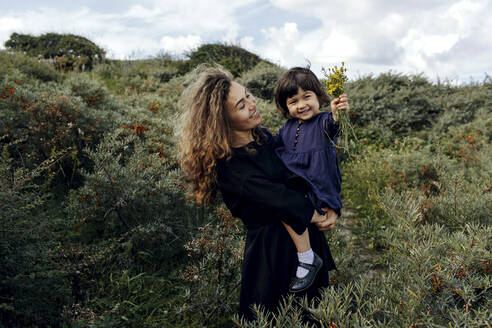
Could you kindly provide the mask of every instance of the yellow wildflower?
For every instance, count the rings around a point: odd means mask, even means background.
[[[340,97],[344,92],[344,83],[348,81],[348,79],[345,73],[346,69],[344,66],[344,62],[342,62],[339,69],[336,65],[332,68],[328,68],[328,71],[322,70],[327,78],[326,83],[326,89],[329,94],[336,98]]]
[[[345,74],[347,70],[344,66],[344,62],[342,62],[340,67],[335,66],[326,70],[323,68],[323,72],[327,79],[326,82],[326,90],[332,97],[337,98],[341,96],[344,92],[344,84],[349,80]],[[342,135],[342,139],[341,146],[337,146],[345,149],[348,154],[349,139],[348,141],[349,133],[356,139],[357,139],[354,131],[352,127],[349,122],[348,114],[344,111],[338,111],[339,124]]]

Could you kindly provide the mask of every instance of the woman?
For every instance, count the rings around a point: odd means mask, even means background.
[[[233,215],[241,219],[247,230],[242,272],[240,299],[240,314],[249,319],[254,318],[250,305],[259,304],[269,310],[275,310],[281,297],[287,294],[292,271],[297,267],[297,257],[294,245],[282,223],[283,221],[299,234],[308,228],[312,248],[321,258],[323,263],[311,287],[304,292],[310,299],[318,294],[319,288],[329,286],[328,271],[336,268],[322,230],[332,229],[337,217],[334,212],[321,217],[306,197],[307,187],[303,180],[289,172],[275,153],[276,141],[269,131],[261,127],[262,118],[256,107],[255,99],[243,86],[233,81],[229,73],[216,68],[202,68],[197,80],[184,91],[181,106],[183,113],[181,119],[179,150],[182,171],[191,188],[192,194],[200,204],[212,201],[219,189],[226,205]]]

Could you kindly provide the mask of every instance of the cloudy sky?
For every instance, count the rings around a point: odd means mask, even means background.
[[[239,45],[273,62],[286,67],[305,65],[309,61],[313,70],[321,76],[321,68],[345,62],[350,79],[390,71],[411,74],[423,73],[427,78],[462,82],[481,81],[492,72],[492,0],[259,0],[142,0],[138,1],[122,0],[49,1],[29,0],[0,0],[0,48],[13,32],[37,35],[48,32],[71,33],[85,36],[104,48],[110,58],[147,58],[163,51],[179,56],[203,43],[224,42]]]

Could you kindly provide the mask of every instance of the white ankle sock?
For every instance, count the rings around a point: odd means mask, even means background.
[[[314,253],[311,247],[308,251],[300,253],[299,252],[297,253],[299,262],[301,262],[309,264],[313,264],[314,260]],[[297,267],[296,276],[299,278],[303,278],[307,275],[309,271],[306,269],[299,266]]]

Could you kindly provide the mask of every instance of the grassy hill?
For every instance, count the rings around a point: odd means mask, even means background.
[[[134,61],[105,60],[86,72],[63,72],[20,53],[0,51],[0,326],[15,327],[231,327],[237,309],[242,249],[244,242],[243,226],[219,204],[202,209],[187,201],[176,156],[174,130],[180,94],[193,78],[192,69],[201,62],[219,62],[254,93],[266,127],[275,132],[284,122],[271,100],[276,81],[282,69],[241,48],[224,45],[203,45],[182,61],[166,57]],[[258,311],[258,323],[241,323],[245,327],[294,326],[304,309],[326,327],[489,327],[492,323],[491,305],[492,189],[492,82],[462,86],[432,83],[422,77],[388,73],[348,82],[347,88],[352,110],[351,119],[360,141],[350,144],[350,156],[340,154],[343,177],[343,201],[354,213],[350,220],[341,218],[337,229],[327,235],[339,269],[330,276],[333,283],[316,305],[289,298],[276,318]],[[351,238],[346,238],[345,228],[350,228]]]

